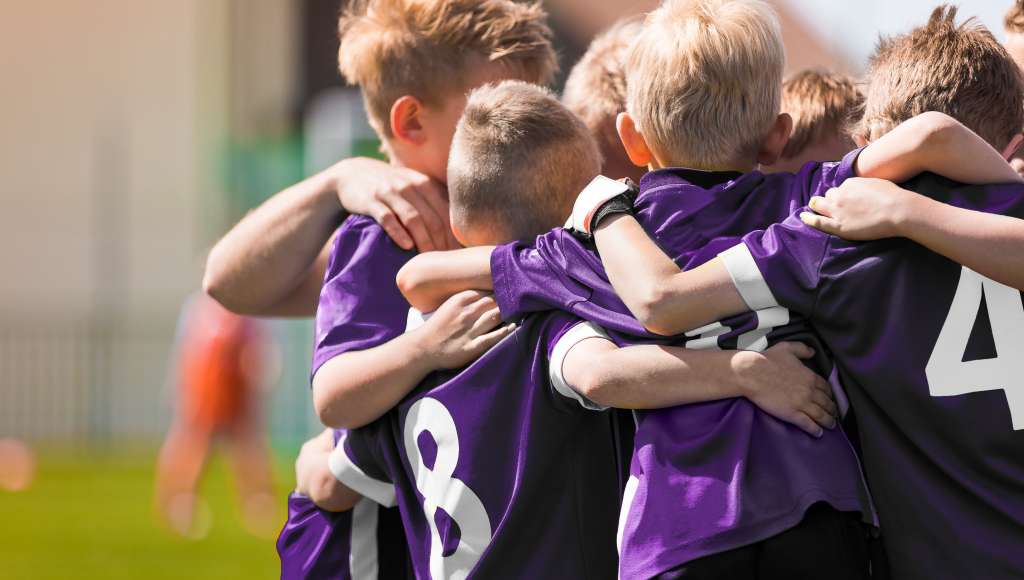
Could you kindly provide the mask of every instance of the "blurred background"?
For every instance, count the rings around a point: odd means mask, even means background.
[[[204,526],[187,539],[171,533],[153,514],[154,465],[175,407],[175,335],[185,299],[199,288],[206,251],[244,213],[280,189],[350,154],[376,154],[376,141],[365,122],[357,92],[343,86],[336,70],[336,19],[342,0],[105,0],[53,2],[2,0],[0,4],[0,236],[0,515],[0,577],[9,578],[272,578],[278,573],[272,534],[245,524],[225,460],[214,459],[202,483]],[[784,24],[790,71],[817,65],[857,74],[881,33],[899,32],[924,21],[935,3],[929,0],[862,1],[776,0]],[[294,482],[290,466],[301,442],[317,431],[307,381],[312,330],[309,321],[268,321],[265,325],[268,363],[259,382],[266,398],[259,420],[270,442],[277,508],[272,533],[283,523],[284,497]],[[593,36],[617,18],[653,8],[653,0],[548,0],[564,75]],[[961,16],[976,15],[1001,38],[1006,0],[961,2]]]

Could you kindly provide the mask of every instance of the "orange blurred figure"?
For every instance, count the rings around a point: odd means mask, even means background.
[[[12,492],[24,491],[29,487],[34,479],[36,465],[34,455],[28,445],[16,439],[6,438],[0,440],[0,490]]]
[[[261,403],[262,385],[266,379],[274,349],[263,324],[255,319],[235,315],[204,294],[198,294],[187,301],[183,308],[177,339],[177,356],[173,362],[177,387],[175,417],[160,454],[156,477],[156,506],[173,531],[188,537],[203,537],[209,526],[209,511],[197,494],[197,487],[211,452],[214,438],[219,436],[226,442],[245,527],[258,536],[272,535],[276,530],[276,502],[273,496],[271,470]]]

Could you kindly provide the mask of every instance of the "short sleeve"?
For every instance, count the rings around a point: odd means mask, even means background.
[[[353,430],[343,431],[335,448],[328,457],[329,470],[339,481],[354,491],[386,507],[396,506],[396,495],[394,487],[376,451],[377,441],[373,425]]]
[[[395,280],[398,271],[415,253],[398,248],[374,220],[363,216],[352,216],[341,227],[330,254],[328,268],[320,295],[316,316],[313,359],[311,377],[327,361],[345,352],[363,350],[378,346],[405,332],[409,306],[397,287]]]
[[[829,188],[837,187],[849,178],[856,177],[855,169],[856,161],[865,147],[862,147],[849,152],[839,162],[822,164],[821,169],[815,181],[812,185],[812,195],[824,195]]]
[[[529,313],[557,309],[570,310],[573,304],[589,299],[591,292],[590,287],[574,279],[570,267],[579,274],[587,262],[583,255],[587,251],[570,235],[562,230],[555,230],[537,238],[532,246],[519,242],[498,246],[491,254],[491,268],[495,298],[504,319],[511,320],[518,319]]]
[[[795,213],[784,222],[772,225],[767,229],[745,235],[742,243],[719,254],[734,284],[749,308],[753,310],[782,306],[806,316],[811,316],[816,302],[820,277],[821,265],[829,246],[830,235],[806,226]]]
[[[630,313],[615,292],[605,273],[599,257],[594,249],[575,238],[567,230],[557,229],[536,238],[532,246],[516,243],[497,247],[491,255],[491,267],[496,301],[505,320],[516,320],[532,312],[560,310],[598,323],[607,329],[639,335],[646,335],[644,328]]]
[[[579,392],[565,380],[563,369],[563,364],[566,357],[573,348],[585,340],[594,338],[598,338],[613,342],[609,335],[599,326],[591,322],[579,321],[564,332],[557,338],[549,355],[549,377],[551,385],[556,394],[575,402],[585,409],[596,411],[602,411],[608,408],[592,401]]]

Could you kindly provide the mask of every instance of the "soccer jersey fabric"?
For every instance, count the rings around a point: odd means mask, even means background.
[[[412,578],[407,562],[408,554],[400,518],[396,509],[383,507],[371,500],[363,498],[352,510],[334,513],[320,509],[307,497],[293,492],[288,499],[288,518],[277,542],[277,548],[281,564],[281,579],[305,579],[359,580]]]
[[[339,229],[329,256],[328,266],[316,313],[312,375],[328,360],[346,352],[364,350],[381,345],[403,333],[406,328],[408,305],[398,289],[395,281],[398,270],[416,254],[399,248],[376,222],[366,216],[350,216]]]
[[[350,511],[331,512],[318,508],[308,496],[293,492],[288,499],[288,518],[277,540],[277,549],[281,564],[281,579],[301,579],[362,580],[412,578],[406,544],[399,514],[396,509],[383,507],[372,500],[363,497]],[[334,430],[335,446],[345,431]]]
[[[317,309],[311,377],[328,360],[343,353],[376,347],[400,335],[406,328],[408,305],[395,284],[396,273],[415,253],[398,248],[379,225],[368,217],[355,215],[348,218],[337,231],[329,256],[328,265]],[[408,553],[395,510],[383,509],[374,501],[363,500],[351,511],[337,514],[321,511],[306,497],[293,494],[289,499],[289,518],[279,540],[283,574],[287,569],[290,577],[321,577],[319,573],[333,573],[342,578],[353,571],[373,570],[367,562],[377,562],[382,578],[405,577]],[[356,580],[367,576],[363,574],[352,574]]]
[[[784,222],[746,237],[743,244],[723,257],[743,296],[753,308],[778,305],[807,316],[833,356],[857,416],[865,464],[884,530],[883,534],[895,578],[1024,578],[1024,328],[1024,308],[1019,292],[983,277],[906,239],[892,239],[860,244],[844,241],[804,226],[796,215]],[[1024,186],[968,187],[926,174],[906,186],[943,202],[979,211],[1024,217]]]
[[[762,540],[797,525],[809,505],[822,500],[841,510],[871,513],[855,453],[841,430],[827,430],[819,440],[761,411],[744,397],[638,413],[630,480],[622,503],[621,574],[624,578],[647,578],[691,560]],[[793,212],[812,197],[852,176],[853,153],[841,163],[809,164],[797,174],[724,174],[675,169],[658,170],[643,177],[636,205],[636,217],[662,248],[684,269],[699,265],[736,243],[741,236]],[[560,229],[539,237],[531,248],[517,244],[498,247],[491,258],[496,297],[505,318],[514,318],[528,311],[556,308],[568,310],[605,328],[621,344],[653,339],[628,312],[609,284],[595,251]],[[780,340],[800,340],[816,348],[815,371],[827,377],[830,369],[806,321],[779,306],[733,317],[675,338],[688,348],[763,350]]]
[[[414,567],[419,578],[614,578],[616,574],[615,536],[620,492],[612,413],[588,409],[581,400],[554,389],[549,380],[549,357],[560,336],[579,322],[576,318],[561,314],[530,317],[508,337],[462,371],[433,374],[386,416],[365,428],[353,430],[331,456],[331,469],[344,484],[383,503],[398,503],[404,521]]]

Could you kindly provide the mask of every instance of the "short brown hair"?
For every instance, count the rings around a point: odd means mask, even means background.
[[[601,161],[596,142],[580,119],[559,102],[549,90],[520,81],[506,81],[481,87],[471,93],[453,138],[447,177],[453,222],[470,226],[496,227],[510,239],[528,239],[563,224],[570,213],[576,196],[600,170]]]
[[[361,88],[371,123],[382,137],[391,137],[389,117],[392,104],[403,95],[413,95],[430,105],[436,105],[453,90],[465,89],[456,83],[470,66],[490,62],[500,62],[513,68],[521,79],[547,84],[557,69],[557,61],[551,43],[551,31],[546,22],[547,15],[538,3],[525,3],[508,0],[353,0],[339,18],[340,44],[338,58],[340,72],[348,82]]]
[[[1013,5],[1005,16],[1004,21],[1005,30],[1010,33],[1024,33],[1024,0],[1015,0]]]
[[[856,130],[863,138],[872,138],[890,130],[900,123],[927,111],[938,111],[954,117],[998,149],[1003,148],[1024,126],[1024,87],[1018,67],[988,29],[972,18],[958,26],[955,22],[956,7],[944,5],[935,9],[926,24],[905,34],[881,40],[869,63],[866,88],[864,114]]]
[[[698,167],[720,166],[756,150],[779,115],[784,61],[781,27],[775,10],[764,0],[668,0],[646,17],[642,33],[633,45],[627,71],[627,109],[653,152],[671,164]]]
[[[618,114],[626,110],[626,67],[633,40],[641,33],[643,21],[641,17],[635,16],[618,22],[594,39],[584,54],[569,73],[563,92],[562,101],[568,108],[581,118],[594,135],[609,134],[618,145],[618,138],[615,132],[615,120]]]
[[[788,113],[793,119],[794,125],[793,132],[783,152],[783,158],[795,158],[810,145],[819,141],[831,134],[841,133],[846,130],[863,103],[864,97],[851,77],[827,71],[811,69],[802,71],[786,79],[782,91],[782,112]]]

